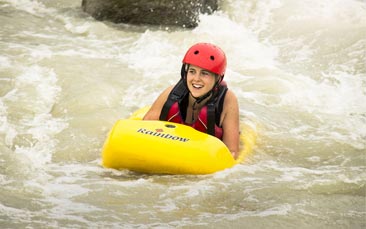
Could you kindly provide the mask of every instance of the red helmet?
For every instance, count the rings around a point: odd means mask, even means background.
[[[194,65],[207,70],[211,72],[215,73],[223,77],[225,73],[226,67],[226,57],[224,52],[218,47],[212,44],[206,43],[197,43],[190,48],[185,55],[182,62],[185,64],[189,64]]]

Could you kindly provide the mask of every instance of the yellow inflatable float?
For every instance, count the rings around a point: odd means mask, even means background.
[[[251,129],[247,127],[242,129],[241,138],[242,145],[240,155],[237,160],[234,160],[230,152],[223,142],[215,137],[198,131],[190,127],[185,125],[162,121],[143,121],[142,119],[149,107],[145,107],[137,111],[128,119],[117,121],[111,130],[104,144],[102,154],[102,163],[105,168],[126,169],[139,172],[161,174],[210,174],[233,166],[238,163],[242,162],[246,155],[251,152],[255,141],[255,132]]]

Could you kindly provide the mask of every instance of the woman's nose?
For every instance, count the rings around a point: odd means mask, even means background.
[[[196,80],[199,80],[200,78],[201,73],[200,72],[196,72],[193,74],[193,78]]]

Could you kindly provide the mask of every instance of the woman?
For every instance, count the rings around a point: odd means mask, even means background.
[[[223,51],[215,45],[207,43],[197,43],[188,50],[183,59],[183,63],[181,71],[181,80],[174,86],[170,86],[164,91],[160,95],[146,114],[143,120],[162,120],[186,124],[198,130],[215,136],[222,140],[226,145],[235,159],[237,158],[239,151],[239,111],[237,99],[234,93],[228,89],[223,80],[226,68],[226,57]]]

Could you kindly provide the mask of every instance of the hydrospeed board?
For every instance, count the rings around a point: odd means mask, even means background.
[[[240,137],[241,139],[241,150],[238,159],[235,161],[230,152],[224,143],[216,137],[203,133],[185,125],[162,121],[143,121],[142,118],[149,108],[148,106],[137,111],[128,119],[118,120],[111,130],[104,144],[102,152],[102,163],[105,168],[126,169],[133,171],[148,173],[165,174],[210,174],[233,166],[243,161],[246,155],[250,153],[255,142],[256,133],[248,127],[242,129]]]

